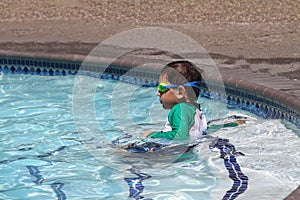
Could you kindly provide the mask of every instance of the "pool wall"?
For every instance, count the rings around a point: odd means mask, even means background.
[[[153,87],[157,85],[161,65],[168,63],[168,61],[161,59],[152,59],[130,56],[125,56],[116,60],[108,57],[94,57],[90,58],[86,61],[86,57],[82,55],[64,54],[22,53],[14,52],[0,52],[0,73],[28,74],[46,76],[58,76],[75,75],[78,73],[82,73],[86,75],[104,79],[113,79],[149,87]],[[215,98],[226,102],[229,106],[236,107],[249,111],[265,118],[278,119],[284,119],[291,122],[300,128],[300,99],[293,95],[262,85],[256,83],[232,74],[227,74],[221,70],[223,84],[212,75],[208,74],[203,78],[211,84],[210,90],[206,87],[202,87],[202,96],[210,98]],[[224,83],[226,94],[219,92]],[[211,96],[211,92],[213,92],[218,95]],[[212,87],[216,91],[211,91]]]

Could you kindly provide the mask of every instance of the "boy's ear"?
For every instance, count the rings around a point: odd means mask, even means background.
[[[176,88],[175,96],[179,99],[185,98],[186,90],[184,86],[178,86],[177,90]]]

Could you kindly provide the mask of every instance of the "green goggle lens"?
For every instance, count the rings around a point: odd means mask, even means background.
[[[167,92],[169,88],[165,86],[168,86],[168,84],[164,83],[160,83],[157,87],[158,91],[162,93],[166,92],[166,90]]]
[[[180,84],[174,84],[168,85],[167,83],[161,82],[157,87],[158,91],[161,93],[167,92],[170,88],[176,88],[181,85],[186,87],[187,86],[194,87],[200,89],[200,83],[201,85],[200,81],[192,81],[194,82],[189,82],[182,84],[178,85]]]

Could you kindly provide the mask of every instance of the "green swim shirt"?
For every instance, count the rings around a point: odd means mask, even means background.
[[[179,140],[186,140],[191,138],[195,139],[202,135],[202,132],[207,128],[205,116],[201,112],[200,110],[193,105],[188,103],[181,103],[173,106],[168,116],[168,120],[163,131],[157,132],[153,132],[147,136],[153,138],[164,138],[172,140],[174,139]]]

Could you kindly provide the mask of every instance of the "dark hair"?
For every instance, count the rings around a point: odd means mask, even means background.
[[[203,71],[199,69],[192,63],[188,61],[184,60],[179,60],[181,61],[175,61],[168,64],[163,68],[161,72],[161,76],[165,76],[168,82],[172,84],[183,84],[189,82],[197,81],[201,82],[202,81],[202,77],[201,73],[203,73]],[[193,100],[197,100],[198,97],[201,90],[195,87],[186,87],[188,96]]]

